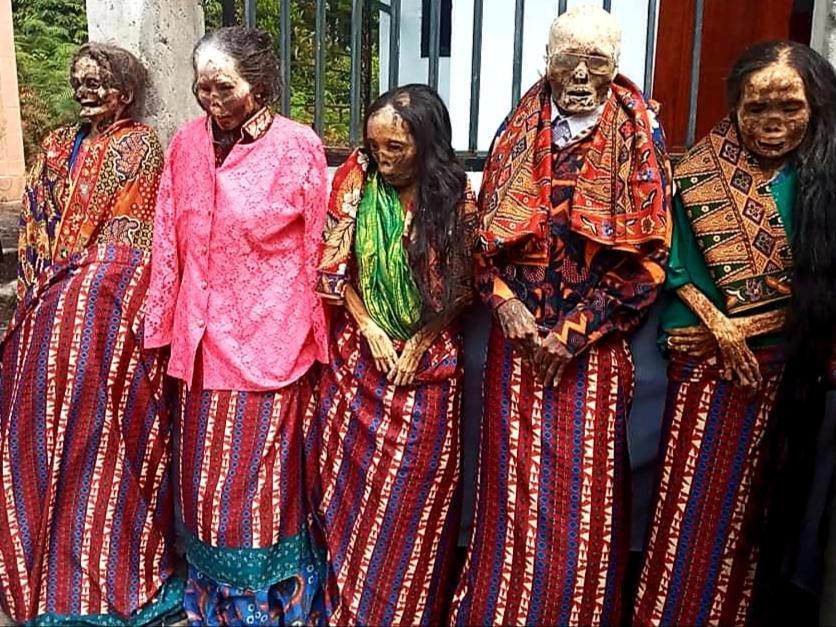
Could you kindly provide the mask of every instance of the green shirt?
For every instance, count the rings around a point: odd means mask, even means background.
[[[670,258],[663,295],[664,307],[661,318],[660,345],[664,346],[667,336],[667,330],[698,325],[702,322],[690,307],[675,294],[676,289],[691,283],[698,289],[721,311],[726,313],[724,298],[713,281],[686,214],[681,198],[677,195],[674,200],[673,213],[673,235]],[[768,185],[782,219],[788,239],[792,239],[792,212],[795,199],[797,176],[793,166],[785,166]],[[751,345],[758,346],[777,344],[781,337],[780,333],[754,338]],[[783,306],[779,303],[772,306],[767,305],[756,314]],[[748,316],[754,312],[744,312]]]

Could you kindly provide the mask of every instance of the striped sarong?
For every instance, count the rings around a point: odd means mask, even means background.
[[[721,379],[717,359],[697,360],[674,353],[669,368],[669,383],[655,509],[641,573],[635,612],[635,625],[745,625],[753,591],[760,535],[767,495],[765,454],[770,443],[770,416],[784,366],[779,349],[769,348],[755,350],[764,382],[754,395]]]
[[[43,271],[20,304],[0,348],[2,368],[0,415],[0,599],[3,611],[19,622],[52,614],[47,620],[128,618],[155,596],[173,571],[173,498],[169,477],[170,424],[162,403],[163,365],[156,351],[144,351],[141,346],[143,301],[150,277],[148,255],[127,246],[103,245],[78,254]]]
[[[491,335],[485,383],[485,416],[482,429],[475,519],[466,562],[453,603],[451,622],[457,625],[618,625],[624,572],[628,553],[629,473],[626,449],[626,419],[632,399],[634,370],[628,346],[621,336],[606,337],[570,363],[557,387],[545,389],[536,379],[532,367],[515,352],[495,325]]]
[[[444,618],[460,512],[459,423],[461,384],[460,337],[446,330],[423,357],[414,385],[396,387],[375,367],[371,352],[350,315],[340,308],[332,326],[332,363],[321,374],[319,405],[310,412],[306,451],[309,458],[309,489],[327,545],[331,572],[329,588],[332,624],[399,625],[440,624]]]

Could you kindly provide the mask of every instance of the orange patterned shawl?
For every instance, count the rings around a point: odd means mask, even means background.
[[[70,160],[80,126],[62,127],[49,134],[42,144],[43,151],[30,171],[25,188],[21,212],[21,228],[19,237],[18,288],[19,298],[36,280],[38,275],[55,262],[65,261],[73,254],[100,243],[125,243],[149,252],[151,247],[156,196],[163,165],[163,152],[155,132],[148,126],[132,120],[120,120],[90,141],[73,175],[70,170]]]
[[[668,167],[657,155],[653,143],[654,123],[650,107],[636,86],[619,74],[612,86],[612,92],[603,109],[600,121],[593,135],[590,148],[578,178],[572,206],[571,225],[574,231],[600,244],[633,252],[643,244],[653,240],[669,243],[671,230],[667,197],[662,169]],[[485,170],[479,205],[483,213],[482,245],[485,253],[490,256],[530,238],[545,239],[551,199],[551,100],[548,82],[543,78],[528,91],[497,133]]]

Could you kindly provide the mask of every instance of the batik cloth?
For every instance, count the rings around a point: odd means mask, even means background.
[[[559,149],[551,145],[551,100],[547,84],[537,84],[500,128],[486,171],[481,204],[486,212],[481,233],[477,281],[482,297],[495,310],[512,297],[522,302],[533,314],[541,334],[554,333],[574,356],[557,387],[543,388],[530,365],[505,343],[498,328],[493,331],[486,368],[485,405],[475,517],[466,563],[454,600],[451,620],[456,624],[618,624],[627,551],[628,483],[624,422],[633,394],[633,364],[623,336],[637,326],[656,297],[668,252],[670,173],[661,133],[641,98],[617,86],[603,110],[598,128]],[[614,228],[591,231],[589,224],[578,222],[577,207],[614,194],[629,204],[642,195],[647,203],[622,216],[622,205],[607,219],[603,204],[589,203]],[[622,182],[623,170],[604,178],[600,156],[615,146],[626,161],[639,168]]]
[[[354,247],[358,268],[358,280],[359,294],[373,320],[392,338],[406,340],[414,333],[421,316],[421,296],[413,278],[404,241],[404,232],[407,213],[402,206],[397,192],[376,172],[367,177],[358,213]]]
[[[748,340],[759,361],[763,382],[754,395],[721,377],[720,358],[716,355],[697,359],[672,351],[660,461],[660,479],[635,608],[635,620],[638,625],[681,624],[746,624],[751,599],[767,497],[765,454],[774,444],[771,414],[783,370],[782,331]],[[695,147],[675,169],[681,192],[675,201],[673,253],[665,288],[671,299],[662,314],[662,345],[671,329],[701,324],[699,319],[674,292],[687,284],[696,287],[720,311],[733,319],[786,307],[790,286],[775,265],[788,254],[781,250],[791,238],[797,181],[794,168],[789,164],[767,180],[750,155],[742,153],[734,127],[726,119]],[[774,265],[758,249],[750,230],[755,221],[763,219],[763,236],[773,238]],[[741,290],[731,289],[735,285],[749,286]]]
[[[299,574],[265,588],[254,590],[217,582],[189,565],[189,583],[185,591],[184,606],[189,624],[194,627],[218,627],[230,625],[313,626],[324,625],[323,594],[320,578],[320,570],[315,563],[307,563]]]
[[[771,188],[771,183],[759,167],[756,157],[741,145],[735,124],[727,118],[722,121],[677,164],[675,176],[679,195],[684,206],[690,226],[713,281],[723,298],[723,310],[733,314],[787,301],[791,292],[791,248],[784,217],[778,207]]]
[[[635,625],[746,625],[754,585],[759,545],[768,494],[766,456],[774,436],[771,413],[783,370],[783,357],[778,346],[754,349],[764,381],[754,394],[721,378],[720,357],[697,359],[672,352],[660,464],[660,474],[650,532],[642,566],[634,616]]]
[[[673,329],[701,325],[701,321],[695,312],[676,295],[676,290],[690,283],[710,300],[713,305],[730,317],[745,317],[753,312],[736,310],[736,314],[728,311],[726,298],[716,284],[691,223],[692,212],[686,209],[679,194],[674,197],[673,216],[674,230],[670,256],[665,283],[666,303],[661,316],[660,346],[665,350],[669,330]],[[792,239],[793,211],[797,190],[797,176],[794,166],[787,164],[769,180],[761,184],[763,193],[769,195],[781,219],[786,239]],[[783,333],[778,331],[767,335],[750,338],[751,346],[773,345],[783,340]],[[756,313],[777,309],[788,305],[787,299],[774,299],[763,304]]]
[[[328,605],[332,624],[397,625],[436,625],[444,621],[453,570],[460,509],[460,414],[462,378],[461,343],[458,321],[451,321],[421,358],[413,384],[395,387],[376,367],[368,344],[350,313],[342,306],[332,309],[331,363],[321,372],[319,403],[311,412],[306,442],[311,497],[329,558]],[[333,302],[340,302],[349,281],[357,291],[358,271],[353,257],[357,208],[362,199],[367,161],[357,152],[336,172],[319,290]],[[469,254],[475,235],[475,200],[468,189],[459,208],[465,225],[464,251]],[[456,278],[472,293],[472,283],[468,275]],[[393,337],[394,349],[400,354],[406,342]],[[386,298],[380,291],[374,298]],[[409,235],[403,233],[402,246]]]
[[[88,141],[89,125],[63,127],[49,134],[42,144],[42,151],[28,175],[24,192],[19,239],[18,298],[37,280],[38,275],[54,262],[64,261],[71,255],[97,243],[116,242],[147,250],[151,247],[156,197],[163,164],[163,152],[156,135],[150,127],[132,120],[120,120]]]
[[[295,383],[273,392],[243,392],[204,390],[200,384],[201,363],[196,364],[196,380],[192,386],[179,385],[180,404],[176,424],[177,434],[174,451],[176,476],[184,526],[190,537],[187,543],[187,559],[203,574],[216,581],[253,590],[264,588],[298,574],[300,565],[313,558],[307,530],[307,511],[303,494],[302,417],[312,397],[314,374],[310,372]]]
[[[178,609],[182,600],[182,585],[173,580],[173,492],[170,480],[170,422],[162,397],[164,365],[158,353],[142,349],[144,299],[150,277],[148,253],[124,245],[110,244],[91,247],[43,271],[18,307],[0,348],[2,371],[0,401],[0,499],[0,606],[15,621],[35,620],[47,624],[86,622],[105,625],[138,624]]]

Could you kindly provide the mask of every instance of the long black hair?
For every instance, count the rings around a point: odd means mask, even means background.
[[[836,71],[824,58],[807,46],[788,41],[758,43],[742,55],[733,67],[727,83],[727,92],[732,112],[736,110],[746,78],[756,71],[777,63],[785,63],[796,70],[803,81],[811,112],[809,127],[802,143],[791,157],[797,173],[797,187],[792,220],[792,294],[785,327],[786,363],[771,420],[771,444],[767,459],[771,497],[762,543],[753,615],[780,625],[775,618],[786,603],[787,579],[794,567],[800,530],[815,469],[816,448],[823,417],[826,369],[836,340]]]
[[[193,93],[197,95],[197,61],[200,51],[207,47],[213,47],[227,55],[235,61],[239,75],[250,84],[256,101],[259,106],[269,106],[275,104],[281,96],[282,90],[280,63],[275,51],[270,34],[264,30],[239,26],[231,26],[216,29],[205,34],[195,45],[192,56],[192,60],[195,77],[192,87]]]
[[[793,271],[791,304],[786,327],[787,341],[787,371],[784,378],[784,391],[799,400],[808,396],[823,376],[836,339],[836,72],[829,62],[806,45],[788,41],[772,41],[758,44],[747,50],[734,65],[728,79],[728,96],[732,111],[736,110],[746,78],[760,69],[782,62],[795,69],[803,80],[811,112],[810,123],[804,140],[792,157],[797,170],[797,190],[793,212],[792,237]]]
[[[460,269],[467,266],[463,219],[459,210],[466,188],[466,174],[453,149],[450,117],[446,107],[436,91],[424,84],[409,84],[394,89],[382,95],[368,108],[364,123],[364,135],[370,118],[386,106],[391,106],[406,124],[416,143],[417,181],[417,199],[413,222],[414,235],[408,247],[409,263],[424,304],[423,321],[450,309],[459,297]],[[365,149],[371,164],[376,167],[372,152],[367,143]],[[433,276],[441,277],[441,286],[434,283]]]

